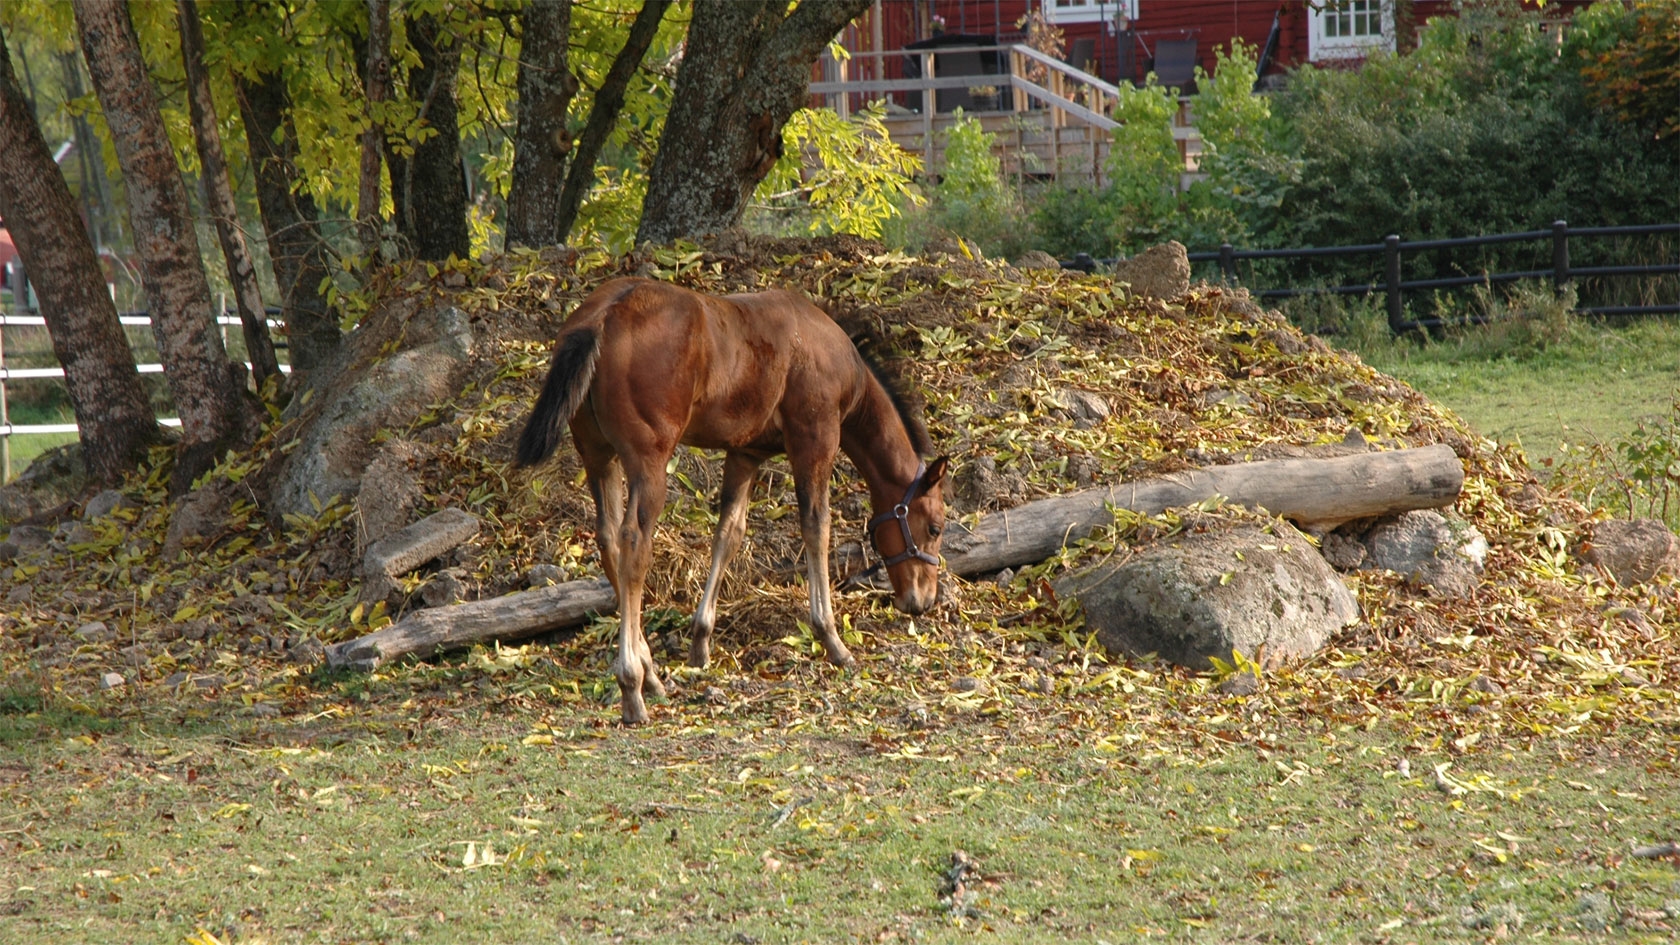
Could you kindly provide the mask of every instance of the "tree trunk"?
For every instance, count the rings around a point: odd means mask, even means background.
[[[378,259],[381,242],[381,189],[382,148],[385,135],[383,122],[380,117],[383,104],[389,97],[390,81],[390,0],[367,0],[369,27],[363,74],[364,92],[368,114],[368,128],[362,133],[357,215],[358,231],[364,254],[369,264]]]
[[[520,13],[522,28],[518,78],[518,109],[512,176],[507,203],[506,245],[542,246],[560,243],[566,234],[558,228],[560,195],[571,139],[567,126],[568,108],[579,85],[567,66],[572,0],[536,0]]]
[[[176,162],[126,4],[118,0],[75,0],[74,7],[85,57],[122,168],[131,221],[155,335],[170,389],[182,422],[182,437],[170,483],[171,494],[183,493],[195,478],[212,465],[220,452],[248,437],[255,430],[243,396],[243,372],[229,361],[212,314],[210,292],[198,248],[186,189]]]
[[[460,42],[430,13],[409,20],[408,37],[419,58],[420,64],[409,71],[408,92],[410,98],[421,103],[420,120],[437,133],[413,144],[412,157],[399,153],[386,142],[386,161],[389,169],[397,233],[407,245],[404,250],[423,260],[443,260],[452,255],[465,259],[470,253],[470,238],[466,222],[467,202],[464,165],[460,155],[455,88],[461,53]]]
[[[280,374],[254,266],[239,225],[238,214],[217,124],[217,115],[204,62],[204,42],[196,0],[178,0],[183,64],[195,140],[201,162],[207,207],[213,219],[234,294],[250,362],[259,390],[271,377],[280,383]]]
[[[808,0],[788,12],[785,0],[696,3],[669,116],[651,172],[637,242],[663,243],[720,231],[739,222],[752,192],[780,157],[782,125],[806,99],[812,62],[839,30],[868,7],[870,0]]]
[[[317,228],[317,208],[307,189],[296,186],[298,174],[293,158],[298,148],[295,131],[288,117],[289,99],[283,75],[276,71],[258,74],[254,79],[236,75],[236,84],[254,175],[254,181],[287,334],[294,384],[315,371],[340,343],[338,324],[319,288],[330,273],[326,246]]]
[[[159,431],[96,255],[77,212],[75,202],[14,76],[4,36],[0,34],[0,155],[0,210],[38,296],[55,355],[66,371],[66,386],[79,428],[79,437],[89,474],[103,484],[114,484],[143,458],[146,447],[158,439]]]
[[[670,0],[646,0],[629,30],[626,41],[597,92],[584,130],[577,143],[559,200],[555,242],[565,242],[575,222],[583,197],[594,184],[596,164],[624,104],[626,90],[658,32],[659,24],[670,4]]]
[[[1112,520],[1111,505],[1152,516],[1169,507],[1189,505],[1219,495],[1239,505],[1261,507],[1313,531],[1324,531],[1352,519],[1451,505],[1459,495],[1465,477],[1462,464],[1449,446],[1435,446],[1330,458],[1284,459],[1210,467],[1156,479],[1098,487],[1034,501],[1010,510],[985,515],[972,529],[953,522],[947,530],[942,552],[951,573],[970,577],[1042,561]]]

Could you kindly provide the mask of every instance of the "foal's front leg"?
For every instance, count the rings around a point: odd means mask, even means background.
[[[709,663],[710,639],[715,627],[717,597],[723,571],[738,550],[745,534],[750,495],[762,458],[730,451],[726,456],[719,505],[719,520],[713,544],[711,564],[701,600],[693,618],[688,666],[704,667]]]
[[[803,463],[789,451],[794,469],[802,535],[807,559],[807,577],[810,599],[811,628],[823,646],[830,662],[840,667],[853,667],[857,662],[838,635],[833,611],[828,566],[830,534],[829,485],[833,459],[812,458]]]

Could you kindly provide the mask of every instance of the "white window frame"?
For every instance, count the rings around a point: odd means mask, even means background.
[[[1084,23],[1092,22],[1113,24],[1116,16],[1122,13],[1129,20],[1137,20],[1139,0],[1042,0],[1041,7],[1046,20],[1055,24]]]
[[[1377,48],[1395,52],[1394,0],[1322,0],[1316,4],[1309,4],[1309,61],[1336,59],[1363,58]],[[1380,12],[1381,34],[1354,36],[1326,36],[1326,21],[1329,16],[1344,15],[1343,6],[1362,5],[1368,2],[1377,3]]]

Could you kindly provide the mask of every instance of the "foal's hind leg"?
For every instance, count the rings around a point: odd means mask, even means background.
[[[705,667],[709,661],[711,635],[715,627],[717,597],[723,571],[738,550],[746,531],[746,520],[751,490],[762,458],[730,451],[726,456],[719,505],[719,521],[714,539],[710,568],[702,597],[693,619],[688,666]]]
[[[619,584],[619,531],[624,515],[624,486],[621,468],[616,455],[601,435],[598,427],[586,411],[575,417],[571,427],[575,445],[586,474],[587,483],[596,507],[596,535],[603,572],[622,602],[622,590]]]
[[[613,669],[621,687],[622,717],[625,724],[641,724],[648,720],[643,691],[663,699],[665,690],[641,628],[641,612],[643,592],[651,561],[654,530],[666,500],[667,479],[664,455],[655,453],[638,457],[621,455],[628,487],[628,499],[618,536],[619,561],[618,590],[621,623],[618,650]]]

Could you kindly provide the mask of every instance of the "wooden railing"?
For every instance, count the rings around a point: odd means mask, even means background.
[[[1099,176],[1113,128],[1119,127],[1109,116],[1119,92],[1118,87],[1022,44],[853,52],[849,60],[824,60],[824,71],[835,78],[811,83],[810,92],[844,117],[863,103],[895,97],[920,104],[918,108],[897,111],[887,122],[897,141],[909,150],[921,152],[928,171],[935,172],[938,165],[936,132],[950,123],[949,113],[939,113],[939,91],[967,90],[978,107],[964,110],[984,120],[1012,116],[1024,118],[1044,129],[1051,173],[1058,172],[1064,140],[1061,129],[1080,129],[1079,148],[1089,155],[1091,172]],[[912,61],[919,66],[920,76],[886,78],[888,62]],[[1000,148],[1024,148],[1022,127],[1017,123],[1014,136],[1000,135]],[[987,56],[998,72],[972,71]],[[954,61],[966,67],[961,73],[950,72]],[[990,90],[990,94],[972,95],[980,89]],[[941,62],[946,63],[946,74],[940,74]],[[901,140],[918,136],[920,141]]]
[[[11,421],[8,402],[8,382],[24,380],[64,379],[65,371],[62,366],[27,368],[7,367],[5,361],[4,329],[8,327],[45,327],[45,318],[37,314],[0,314],[0,485],[11,478],[10,436],[17,435],[78,433],[77,423],[16,424]],[[120,314],[119,321],[124,327],[145,327],[151,324],[151,318],[144,312]],[[227,343],[227,328],[241,326],[241,319],[227,310],[224,303],[222,314],[215,318],[223,333],[223,342]],[[156,374],[165,372],[160,363],[139,363],[135,367],[140,374]],[[276,331],[281,325],[274,318],[280,314],[279,308],[269,308],[269,328]],[[165,417],[157,420],[163,426],[180,426],[179,417]],[[281,372],[290,373],[291,365],[283,363],[279,365]],[[284,351],[285,343],[283,339],[276,342],[276,347]]]

